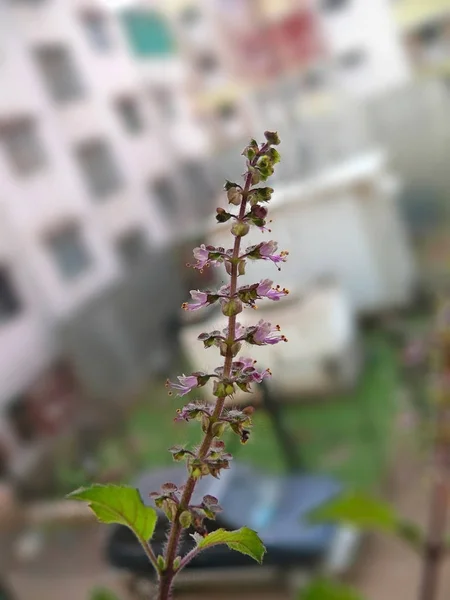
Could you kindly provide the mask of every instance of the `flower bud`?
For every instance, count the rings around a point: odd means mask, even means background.
[[[212,435],[219,438],[222,436],[227,426],[227,423],[218,421],[220,422],[215,422],[212,426]]]
[[[210,420],[208,416],[204,414],[203,414],[201,418],[201,425],[203,433],[205,433],[208,431],[209,427]]]
[[[224,382],[220,381],[215,381],[213,387],[213,395],[223,398],[227,395]]]
[[[175,519],[177,510],[177,507],[174,501],[165,501],[163,509],[169,521],[173,521]]]
[[[245,260],[240,260],[238,264],[238,275],[243,275],[245,274],[245,270],[246,264]]]
[[[238,354],[241,348],[241,343],[239,342],[235,342],[231,347],[231,353],[233,358]]]
[[[225,391],[227,396],[230,396],[234,394],[235,393],[235,389],[233,384],[231,383],[227,383],[225,386]]]
[[[228,348],[228,344],[225,342],[221,342],[219,346],[221,356],[224,356],[224,358],[227,354]]]
[[[226,222],[230,219],[232,215],[229,213],[225,211],[225,209],[218,207],[216,210],[216,218],[217,222],[222,223]]]
[[[268,143],[272,145],[278,145],[280,144],[280,140],[279,136],[277,132],[266,131],[265,130],[264,135]]]
[[[255,217],[259,219],[263,219],[267,216],[268,212],[268,210],[264,207],[260,205],[257,204],[251,207],[251,214],[255,216]]]
[[[242,193],[238,188],[234,187],[230,188],[227,192],[227,196],[229,203],[234,205],[239,206],[242,200]]]
[[[244,236],[248,233],[249,229],[249,224],[241,221],[236,221],[233,225],[231,229],[231,233],[236,237],[240,236],[240,237]]]
[[[228,317],[233,316],[238,314],[243,311],[242,302],[237,298],[232,298],[223,302],[222,307],[222,313]]]
[[[179,517],[179,521],[181,525],[184,529],[188,529],[191,526],[192,522],[192,516],[190,512],[186,510],[181,513]]]
[[[165,570],[166,566],[164,557],[161,555],[160,554],[157,558],[157,566],[159,571],[162,572]]]
[[[249,167],[248,171],[251,175],[251,184],[254,185],[258,184],[260,182],[261,178],[259,171],[253,167]]]

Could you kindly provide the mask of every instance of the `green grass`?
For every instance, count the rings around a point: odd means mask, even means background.
[[[345,482],[358,487],[370,487],[378,483],[384,472],[392,445],[392,437],[396,414],[397,364],[395,352],[381,333],[366,335],[365,344],[368,355],[364,374],[355,390],[330,399],[320,400],[303,405],[290,405],[283,410],[283,417],[297,443],[306,468],[313,470],[334,473]],[[200,438],[200,430],[197,423],[174,423],[175,408],[183,403],[179,397],[175,402],[161,385],[147,391],[143,406],[135,410],[127,424],[128,438],[133,440],[137,448],[133,465],[134,470],[172,464],[167,448],[178,443],[197,443]],[[236,443],[234,436],[228,441],[233,447],[235,457],[270,471],[279,472],[284,469],[283,458],[274,436],[268,416],[262,411],[256,411],[254,421],[254,430],[249,443],[245,446]],[[116,440],[112,446],[121,445],[123,441]],[[120,454],[120,450],[111,454]]]
[[[287,406],[282,410],[285,423],[297,444],[305,468],[309,470],[332,473],[351,486],[362,488],[370,488],[380,483],[393,448],[392,441],[397,410],[398,364],[395,350],[381,332],[366,334],[364,341],[367,359],[363,375],[356,389],[336,397]],[[173,464],[171,456],[167,451],[170,446],[181,443],[197,444],[201,437],[199,423],[174,423],[175,410],[185,399],[169,397],[163,384],[157,384],[146,390],[138,407],[133,409],[123,428],[123,435],[101,441],[97,456],[101,472],[119,469],[121,481],[131,480],[140,471]],[[254,428],[249,443],[241,447],[236,435],[230,433],[226,445],[236,458],[272,472],[282,472],[285,467],[282,454],[273,431],[269,417],[261,409],[254,414]],[[64,493],[86,483],[83,469],[65,465],[59,481]]]

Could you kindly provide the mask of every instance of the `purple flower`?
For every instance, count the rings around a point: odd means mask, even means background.
[[[282,297],[286,296],[289,292],[286,288],[280,289],[282,288],[278,285],[277,284],[276,288],[272,288],[266,295],[267,298],[271,300],[276,301],[280,300]]]
[[[256,362],[255,360],[249,357],[245,357],[247,358],[241,358],[233,364],[235,366],[242,370],[252,367],[253,367]]]
[[[269,242],[264,242],[260,245],[259,250],[260,257],[265,260],[270,260],[276,264],[281,262],[285,262],[288,254],[286,251],[282,251],[281,253],[277,254],[276,253],[278,246],[277,242],[273,241],[267,241]]]
[[[194,268],[200,269],[204,268],[207,263],[208,265],[209,259],[209,252],[204,244],[201,245],[201,246],[194,249],[193,252],[194,258],[198,261]]]
[[[271,289],[273,282],[274,281],[267,279],[263,279],[265,280],[260,281],[256,290],[257,294],[259,297],[263,297],[267,296],[267,294]]]
[[[247,248],[244,255],[252,260],[262,259],[263,260],[269,260],[276,264],[287,261],[286,259],[288,252],[284,251],[276,255],[278,244],[274,241],[269,241],[267,242],[263,242],[257,245],[251,246]],[[278,267],[279,271],[281,269]]]
[[[235,340],[237,341],[245,336],[246,330],[247,329],[240,324],[241,323],[236,322],[235,327]],[[229,330],[227,326],[223,331],[225,338],[228,338],[229,334]]]
[[[177,392],[177,396],[182,396],[188,393],[193,389],[198,386],[198,379],[195,375],[187,376],[183,375],[177,377],[179,383],[167,381],[166,383],[166,387],[170,387],[173,391]]]
[[[290,292],[285,288],[281,289],[281,287],[277,284],[276,288],[272,288],[273,281],[266,279],[260,282],[256,290],[258,297],[262,298],[265,297],[271,300],[277,301],[281,298],[287,295]]]
[[[183,303],[182,308],[186,310],[191,311],[197,310],[206,306],[210,303],[208,299],[208,293],[196,290],[190,290],[190,294],[194,302],[190,304],[188,303]]]
[[[230,286],[229,284],[225,284],[218,289],[217,295],[221,297],[228,297],[230,293]]]
[[[205,246],[203,243],[201,246],[194,249],[193,252],[194,257],[198,262],[194,265],[188,265],[200,270],[207,266],[217,266],[223,261],[222,257],[225,253],[224,248],[216,248],[212,246]]]
[[[272,375],[270,369],[266,369],[266,370],[259,372],[255,370],[252,374],[251,376],[253,381],[260,383],[266,378],[270,378]]]
[[[246,341],[256,345],[262,345],[267,344],[271,345],[276,344],[281,341],[287,341],[284,335],[279,335],[280,328],[279,325],[272,326],[271,323],[260,320],[255,327],[249,328],[248,336]]]

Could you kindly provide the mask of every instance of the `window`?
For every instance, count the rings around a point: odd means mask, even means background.
[[[152,94],[158,107],[159,112],[167,119],[173,119],[176,115],[176,107],[174,101],[174,97],[168,89],[164,87],[158,87],[153,90]]]
[[[439,40],[441,33],[441,27],[439,23],[431,23],[421,27],[418,33],[419,38],[421,42],[425,44],[425,45],[432,44]]]
[[[130,231],[120,237],[117,242],[117,252],[123,265],[126,266],[132,266],[139,262],[147,253],[148,247],[144,232],[138,228],[134,230]]]
[[[152,191],[156,196],[159,203],[166,215],[171,215],[175,213],[177,208],[177,194],[175,189],[169,178],[163,177],[152,183],[151,187]]]
[[[60,274],[64,279],[69,280],[74,279],[85,271],[91,263],[91,259],[83,240],[79,228],[75,225],[67,225],[58,231],[49,235],[46,240],[47,246]]]
[[[50,93],[54,100],[59,103],[64,103],[79,99],[83,94],[84,90],[80,78],[69,51],[65,48],[61,46],[48,46],[37,49],[36,54],[37,62]]]
[[[81,145],[76,152],[79,163],[89,191],[94,196],[98,198],[104,198],[120,189],[123,184],[123,180],[117,165],[109,148],[106,143],[100,140],[95,140]]]
[[[208,53],[201,56],[197,62],[198,68],[201,71],[205,74],[212,74],[217,70],[219,66],[217,58],[213,55]]]
[[[124,126],[129,133],[138,133],[142,131],[144,127],[143,119],[136,100],[132,98],[123,98],[117,101],[116,106],[119,116]]]
[[[362,50],[354,49],[356,50],[351,50],[342,55],[339,59],[340,66],[346,70],[351,70],[359,66],[363,63],[365,59],[365,55]]]
[[[104,15],[96,14],[90,14],[82,17],[88,39],[90,44],[95,50],[103,52],[110,50],[112,47],[112,40],[109,25]]]
[[[326,75],[324,71],[319,69],[312,69],[305,74],[303,81],[304,87],[309,91],[320,90],[318,89],[323,88],[326,82]]]
[[[218,107],[218,115],[221,120],[225,122],[228,122],[234,119],[237,115],[237,111],[236,107],[233,103],[227,102]]]
[[[203,164],[195,162],[184,163],[180,170],[183,177],[184,186],[183,187],[187,195],[186,200],[193,209],[197,209],[199,213],[203,210],[210,209],[215,198],[214,190],[207,176],[207,172],[206,168]]]
[[[180,22],[187,27],[191,27],[196,24],[197,24],[201,17],[200,11],[197,7],[193,6],[188,6],[181,11],[180,18]]]
[[[0,266],[0,325],[10,320],[20,313],[22,308],[21,303],[15,290],[8,271],[5,267]]]
[[[20,175],[29,175],[41,169],[46,164],[46,157],[35,131],[36,127],[32,120],[21,120],[15,122],[9,123],[0,128],[0,140],[13,170]]]
[[[344,8],[349,2],[349,0],[322,0],[322,9],[325,11],[332,12],[340,10]]]

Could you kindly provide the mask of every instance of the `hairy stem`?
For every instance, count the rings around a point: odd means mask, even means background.
[[[157,600],[170,600],[172,593],[173,581],[178,569],[174,569],[174,562],[177,556],[180,539],[183,530],[178,517],[189,505],[196,486],[197,479],[190,475],[185,486],[181,500],[170,530],[165,555],[165,570],[159,574],[159,584]],[[214,438],[212,431],[212,426],[221,416],[224,406],[226,397],[218,397],[215,406],[208,429],[205,435],[197,455],[199,459],[204,459],[208,453]],[[238,261],[240,250],[241,236],[236,236],[233,249],[230,283],[230,297],[234,296],[237,290],[238,270]],[[252,175],[248,172],[244,185],[238,219],[242,219],[245,215],[248,194],[251,186]],[[230,377],[233,360],[231,345],[229,343],[224,361],[223,379]],[[228,317],[228,324],[229,340],[234,342],[236,327],[236,315]],[[269,144],[265,144],[252,162],[254,164],[261,153],[267,150]],[[184,560],[183,567],[188,562]]]

